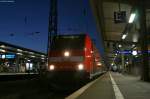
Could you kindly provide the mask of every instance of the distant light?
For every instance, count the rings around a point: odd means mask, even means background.
[[[132,50],[132,55],[136,56],[138,54],[136,50],[134,50],[133,52]]]
[[[132,46],[133,47],[135,47],[134,43]]]
[[[99,66],[103,65],[99,62],[99,63],[96,64]]]
[[[33,58],[36,56],[31,56]]]
[[[1,52],[6,52],[6,50],[0,49]]]
[[[134,42],[138,42],[139,38],[139,35],[138,34],[134,34],[132,40]]]
[[[135,13],[132,13],[129,19],[129,23],[133,23],[134,20],[136,15]]]
[[[114,62],[117,56],[115,56],[113,60]]]
[[[16,53],[19,55],[24,55],[21,53]]]
[[[119,48],[121,48],[123,46],[119,44]]]
[[[115,55],[117,56],[119,54],[116,53]]]
[[[28,70],[32,70],[33,68],[33,63],[26,63],[26,69]]]
[[[112,63],[111,65],[113,66],[115,64]]]
[[[34,69],[33,68],[33,63],[30,63],[30,70]]]
[[[29,52],[31,54],[35,54],[33,52]]]
[[[126,64],[129,64],[129,62],[126,62]]]
[[[30,66],[30,64],[28,63],[26,63],[26,69],[29,70]]]
[[[41,55],[41,57],[46,57],[43,55]]]
[[[7,57],[4,55],[1,56],[3,60],[4,59]]]
[[[0,47],[5,48],[5,45],[1,45]]]
[[[26,60],[30,62],[32,60]]]
[[[46,59],[42,57],[41,59],[43,60]]]
[[[22,50],[21,49],[17,49],[17,51],[22,52]]]
[[[123,34],[122,37],[123,41],[127,36],[127,34]]]

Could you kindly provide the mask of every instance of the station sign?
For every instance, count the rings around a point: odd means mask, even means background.
[[[15,54],[0,54],[0,59],[13,59],[17,56]]]
[[[125,23],[127,20],[126,15],[126,11],[117,11],[119,12],[114,12],[114,22],[117,23]]]

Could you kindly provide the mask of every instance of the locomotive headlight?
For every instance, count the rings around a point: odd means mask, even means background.
[[[64,54],[65,57],[69,57],[70,56],[70,52],[69,51],[65,51]]]
[[[55,68],[55,66],[54,65],[50,65],[49,68],[50,70],[54,70]]]
[[[78,66],[78,70],[83,70],[84,69],[84,65],[83,64],[79,64]]]

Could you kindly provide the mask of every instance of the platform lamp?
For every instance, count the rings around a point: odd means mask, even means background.
[[[130,14],[132,15],[130,15],[128,23],[131,24],[134,22],[136,16],[136,12],[134,11],[134,12]],[[127,37],[128,33],[124,33],[122,36],[122,40],[123,40]]]
[[[124,40],[126,38],[128,33],[122,35],[122,40]]]
[[[136,13],[131,13],[128,23],[133,23],[136,16]]]
[[[133,9],[131,12],[128,22],[130,24],[132,24],[134,21],[136,17],[137,13],[136,9]]]

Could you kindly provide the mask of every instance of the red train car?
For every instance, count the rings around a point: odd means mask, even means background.
[[[81,82],[90,79],[99,74],[102,73],[103,69],[102,70],[103,65],[101,61],[101,58],[99,53],[89,36],[85,34],[81,34],[79,35],[59,35],[55,37],[54,36],[54,41],[52,45],[51,49],[49,52],[48,71],[48,77],[51,78],[51,81],[55,81],[55,84],[60,82],[63,84],[64,81],[65,85],[68,81],[70,85],[70,82],[74,83],[75,82]]]

